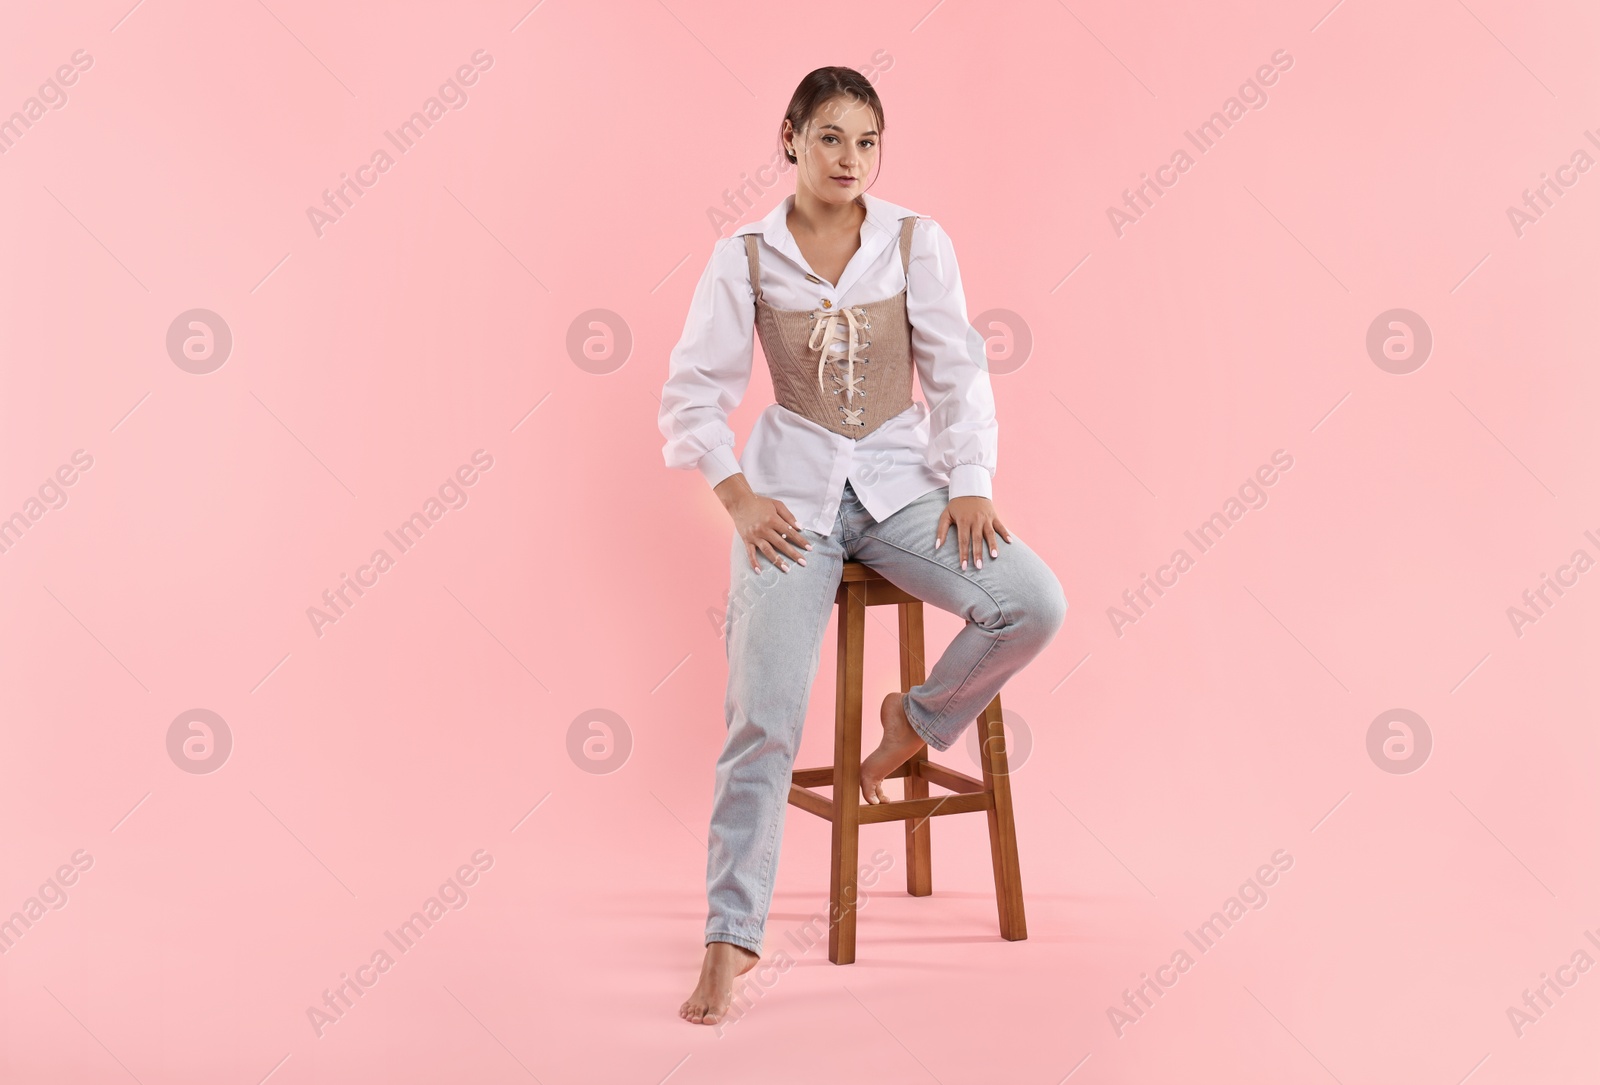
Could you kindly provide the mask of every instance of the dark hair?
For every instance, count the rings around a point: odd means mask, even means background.
[[[839,66],[829,66],[813,70],[803,78],[793,94],[784,118],[788,120],[797,134],[808,124],[819,105],[836,96],[845,95],[865,104],[874,112],[880,136],[885,127],[883,108],[876,90],[865,76],[855,69]],[[785,156],[792,164],[797,163],[796,157],[785,148]]]

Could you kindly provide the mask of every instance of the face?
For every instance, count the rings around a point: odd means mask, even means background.
[[[797,186],[809,189],[820,201],[843,204],[853,201],[865,190],[877,163],[879,136],[876,116],[867,104],[847,96],[838,96],[819,105],[806,127],[796,134],[787,119],[784,124],[784,138],[797,157]]]

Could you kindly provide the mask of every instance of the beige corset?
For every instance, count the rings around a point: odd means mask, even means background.
[[[776,403],[840,435],[859,439],[912,405],[912,377],[911,330],[906,308],[906,289],[889,298],[850,307],[786,310],[768,306],[761,291],[755,234],[744,235],[757,314],[756,326],[771,375]],[[914,216],[902,219],[899,247],[903,268],[908,269]]]

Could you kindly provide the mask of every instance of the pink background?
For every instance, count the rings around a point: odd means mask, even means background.
[[[23,908],[80,849],[88,868],[0,958],[0,1077],[7,1082],[801,1082],[838,1063],[875,1082],[1577,1083],[1595,1081],[1600,972],[1589,972],[1518,1036],[1506,1011],[1599,933],[1594,657],[1600,574],[1591,570],[1518,636],[1506,611],[1600,532],[1593,320],[1600,175],[1583,178],[1519,237],[1505,212],[1600,129],[1592,6],[1462,3],[818,4],[755,10],[708,3],[405,5],[124,1],[7,13],[0,39],[0,116],[10,115],[81,48],[93,64],[0,159],[1,516],[18,512],[79,448],[94,462],[0,559],[5,747],[0,763],[0,917]],[[1029,938],[999,940],[983,820],[937,819],[933,897],[906,897],[899,826],[863,831],[893,862],[862,908],[855,965],[795,950],[785,937],[827,906],[828,825],[791,811],[767,938],[796,963],[721,1034],[677,1018],[702,956],[706,827],[727,663],[716,622],[727,586],[728,519],[699,476],[662,467],[656,401],[692,288],[718,234],[707,211],[773,158],[781,114],[798,79],[824,63],[870,69],[888,110],[882,172],[871,191],[939,219],[956,242],[972,317],[998,308],[1034,345],[993,377],[1003,431],[995,506],[1056,569],[1072,607],[1058,639],[1004,691],[1010,729],[1033,742],[1014,779]],[[1294,62],[1236,126],[1119,238],[1105,213],[1280,49]],[[1294,459],[1267,495],[1120,637],[1106,614],[1280,448]],[[319,238],[305,215],[480,48],[493,61],[448,113]],[[1294,861],[1249,913],[1120,1036],[1107,1015],[1279,848]],[[314,632],[310,609],[481,448],[494,464],[336,623]],[[481,848],[469,894],[319,1038],[306,1013]],[[1434,336],[1425,365],[1392,375],[1367,354],[1368,327],[1391,308],[1412,310]],[[167,353],[168,326],[195,307],[220,315],[234,342],[220,369],[190,374]],[[1424,719],[1433,749],[1417,772],[1386,772],[1366,750],[1369,726],[1395,707]],[[175,719],[199,707],[220,715],[233,746],[214,772],[167,744]],[[800,763],[830,758],[833,678],[831,629]],[[891,613],[869,621],[869,706],[896,683]],[[593,710],[614,713],[615,771],[568,752]],[[616,327],[597,363],[568,348],[596,308]],[[742,436],[771,393],[760,361],[735,425]],[[787,173],[749,191],[753,218],[793,189]],[[947,643],[957,619],[930,610],[930,645]],[[941,758],[971,772],[964,744]]]

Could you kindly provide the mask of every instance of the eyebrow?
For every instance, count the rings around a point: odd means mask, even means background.
[[[822,129],[831,129],[844,134],[844,129],[837,125],[829,123],[819,126]],[[877,130],[869,130],[861,134],[864,136],[874,136],[878,134]]]

